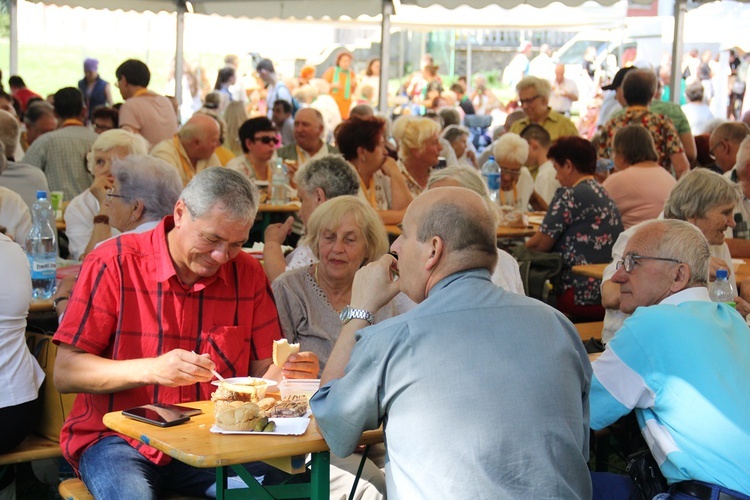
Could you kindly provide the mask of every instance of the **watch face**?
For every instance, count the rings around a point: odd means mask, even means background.
[[[340,314],[340,321],[345,324],[351,319],[351,307],[347,305],[342,311]]]

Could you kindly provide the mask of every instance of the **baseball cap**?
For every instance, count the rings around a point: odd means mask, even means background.
[[[625,76],[628,72],[637,68],[631,66],[629,67],[625,67],[620,69],[615,75],[612,81],[609,85],[601,86],[602,90],[615,90],[621,86]]]

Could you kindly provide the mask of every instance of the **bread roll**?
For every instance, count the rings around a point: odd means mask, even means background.
[[[232,402],[220,402],[215,403],[215,422],[216,426],[223,430],[234,431],[252,431],[259,427],[262,429],[268,423],[268,419],[265,413],[254,403],[236,401]]]
[[[281,339],[283,340],[274,341],[273,348],[273,363],[281,369],[290,356],[299,352],[300,350],[300,344],[289,344],[286,339]]]
[[[212,393],[211,400],[215,402],[220,401],[230,402],[234,401],[249,402],[257,403],[259,400],[264,398],[267,384],[261,380],[249,380],[247,384],[232,384],[225,381],[221,381],[216,391]]]

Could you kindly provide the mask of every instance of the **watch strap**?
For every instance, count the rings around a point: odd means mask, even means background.
[[[374,318],[373,314],[366,310],[362,309],[355,309],[350,306],[346,306],[344,310],[341,315],[341,320],[343,324],[346,324],[353,319],[358,319],[367,321],[370,325],[374,325]]]

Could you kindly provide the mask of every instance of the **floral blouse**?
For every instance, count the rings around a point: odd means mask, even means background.
[[[557,190],[551,202],[539,231],[556,241],[552,250],[563,257],[563,270],[561,276],[562,293],[573,287],[574,297],[576,305],[588,305],[601,303],[601,280],[572,274],[571,266],[581,264],[610,263],[613,245],[623,230],[620,214],[614,202],[603,187],[593,179],[587,179],[571,188],[561,188]]]

